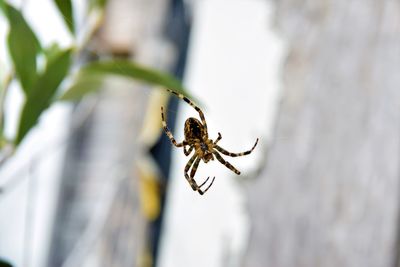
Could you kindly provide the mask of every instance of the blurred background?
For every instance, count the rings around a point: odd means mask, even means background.
[[[220,146],[231,152],[248,151],[259,137],[259,144],[249,156],[226,159],[242,172],[239,177],[217,161],[201,163],[195,178],[201,184],[208,175],[217,179],[204,196],[192,191],[182,172],[188,160],[181,149],[173,146],[162,130],[160,107],[165,107],[168,124],[178,142],[183,141],[183,124],[188,117],[199,117],[193,108],[158,86],[115,77],[106,80],[98,93],[88,94],[79,101],[55,103],[41,115],[38,123],[8,159],[0,164],[0,266],[42,267],[151,266],[165,267],[208,266],[290,267],[295,266],[400,266],[400,167],[400,1],[338,0],[111,0],[71,1],[76,35],[72,35],[65,25],[66,15],[58,10],[60,1],[46,0],[5,0],[19,10],[44,47],[56,43],[63,48],[80,44],[83,52],[76,55],[74,68],[98,58],[130,60],[177,77],[205,113],[210,136],[214,141],[221,132]],[[11,24],[0,14],[0,78],[8,88],[4,103],[4,136],[11,140],[15,135],[25,97],[18,82],[8,78],[13,65],[5,43]],[[92,11],[93,2],[101,7]]]

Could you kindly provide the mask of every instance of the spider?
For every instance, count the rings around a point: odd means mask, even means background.
[[[215,179],[214,176],[208,187],[204,190],[201,189],[211,177],[209,177],[199,186],[194,179],[195,174],[201,160],[207,163],[215,158],[221,163],[238,175],[240,175],[240,171],[239,171],[227,161],[223,159],[219,152],[227,156],[236,157],[247,155],[253,151],[258,142],[258,137],[251,150],[239,153],[233,153],[229,152],[216,144],[223,138],[219,132],[217,139],[214,141],[208,137],[207,124],[202,110],[186,97],[174,91],[167,89],[170,92],[182,99],[194,108],[198,112],[201,119],[201,123],[198,119],[191,117],[186,120],[184,126],[184,135],[185,139],[180,143],[177,143],[167,125],[164,114],[163,107],[161,107],[161,116],[163,128],[173,145],[177,147],[183,147],[183,152],[188,157],[194,149],[194,153],[186,165],[184,171],[185,178],[186,178],[193,190],[199,192],[202,196],[211,187]],[[190,176],[187,174],[191,167]]]

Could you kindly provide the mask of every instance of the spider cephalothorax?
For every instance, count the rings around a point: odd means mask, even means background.
[[[170,140],[175,147],[183,147],[184,154],[187,156],[194,150],[195,152],[186,165],[184,172],[185,177],[188,181],[194,191],[198,191],[202,195],[210,188],[214,181],[215,177],[212,180],[209,186],[205,190],[201,190],[201,187],[209,180],[209,176],[199,187],[194,179],[194,177],[201,159],[206,163],[215,158],[221,163],[234,172],[239,175],[241,173],[237,169],[228,162],[223,159],[219,152],[227,156],[236,157],[250,154],[254,149],[258,142],[258,137],[252,149],[241,153],[233,153],[229,152],[217,145],[217,144],[222,137],[220,133],[218,133],[218,138],[214,141],[208,138],[208,133],[206,121],[203,113],[200,108],[196,106],[193,102],[186,97],[171,90],[167,89],[169,91],[185,101],[195,109],[199,114],[201,121],[195,118],[190,117],[185,121],[184,132],[185,139],[182,143],[177,143],[167,126],[164,115],[163,107],[161,107],[162,124],[165,131]],[[190,176],[187,174],[191,167]]]

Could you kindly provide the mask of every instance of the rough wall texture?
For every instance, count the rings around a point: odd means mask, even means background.
[[[400,137],[400,2],[389,0],[384,1],[362,0],[346,1],[312,0],[308,1],[292,0],[276,1],[277,9],[276,19],[278,31],[289,41],[289,53],[284,71],[284,94],[276,130],[276,139],[268,154],[267,166],[259,180],[249,187],[249,204],[253,224],[252,237],[244,266],[259,267],[270,266],[279,267],[308,266],[397,266],[398,236]]]

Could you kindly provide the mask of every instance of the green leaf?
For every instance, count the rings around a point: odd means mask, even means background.
[[[49,107],[57,89],[67,74],[71,63],[71,50],[66,50],[61,52],[60,52],[58,56],[54,56],[52,60],[48,63],[46,68],[43,73],[40,74],[34,86],[28,96],[21,115],[18,132],[15,144],[18,145],[33,126],[35,126],[42,112]]]
[[[90,63],[84,67],[83,67],[82,71],[90,73],[96,73],[109,74],[121,76],[154,84],[162,85],[169,88],[172,88],[179,92],[183,93],[185,90],[182,85],[181,82],[176,79],[170,75],[140,65],[127,60],[113,60],[111,61],[101,61]]]
[[[91,10],[95,8],[104,9],[108,1],[109,0],[89,0],[89,9]]]
[[[61,96],[59,100],[64,101],[75,101],[79,100],[84,96],[90,93],[97,91],[101,88],[103,82],[106,77],[105,75],[97,75],[81,72],[75,81],[69,89]]]
[[[172,89],[189,97],[181,82],[170,75],[148,68],[142,66],[127,60],[112,60],[110,61],[101,61],[90,63],[83,67],[82,68],[76,82],[61,96],[60,100],[79,100],[88,93],[98,90],[103,79],[110,75],[116,75],[140,81],[163,86]]]
[[[32,30],[25,20],[23,16],[17,9],[6,3],[4,3],[5,12],[10,26],[10,30],[7,37],[9,51],[13,62],[16,74],[19,79],[25,93],[28,94],[37,77],[36,62],[36,58],[37,54],[41,49],[39,42]]]
[[[44,49],[43,51],[45,56],[47,60],[47,62],[52,61],[54,57],[58,56],[62,49],[57,43],[52,43],[51,45],[45,48]]]
[[[0,0],[0,10],[4,12],[5,12],[5,9],[4,0]]]
[[[66,91],[58,100],[65,101],[78,100],[85,96],[86,94],[94,92],[101,88],[101,84],[107,76],[112,75],[122,76],[123,77],[152,84],[160,85],[169,88],[190,98],[193,99],[182,85],[181,82],[172,76],[137,64],[126,60],[112,60],[108,61],[101,61],[90,63],[83,67],[82,67],[74,84],[69,88]]]
[[[54,0],[55,3],[63,17],[64,20],[68,28],[72,34],[75,34],[75,29],[73,11],[72,4],[71,0]]]

